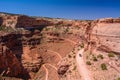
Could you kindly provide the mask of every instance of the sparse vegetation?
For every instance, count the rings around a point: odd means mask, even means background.
[[[96,56],[98,57],[96,58],[104,59],[104,58],[102,54],[100,54]]]
[[[15,21],[9,21],[8,24],[12,25],[14,22]]]
[[[15,31],[13,28],[4,26],[0,26],[0,31],[10,32]]]
[[[66,28],[64,32],[65,33],[69,32],[69,28]]]
[[[75,69],[78,67],[74,66],[73,70],[77,70]]]
[[[76,29],[80,29],[80,26],[75,26]]]
[[[87,66],[88,65],[91,65],[91,62],[90,61],[86,61]]]
[[[119,80],[120,80],[120,76],[119,78],[116,79]]]
[[[73,56],[69,55],[67,56],[70,58]]]
[[[108,53],[108,57],[115,57],[114,53],[110,52],[112,53]]]
[[[93,61],[98,61],[98,60],[94,55],[93,57]]]
[[[102,71],[103,70],[107,70],[107,67],[105,63],[102,63],[101,66]]]
[[[44,28],[45,31],[51,30],[48,28]]]
[[[84,43],[83,43],[79,46],[82,48],[84,48]]]

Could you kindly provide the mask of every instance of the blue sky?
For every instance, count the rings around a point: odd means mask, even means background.
[[[10,13],[23,14],[33,16],[39,16],[48,17],[59,18],[76,19],[95,19],[109,17],[114,17],[112,18],[120,17],[120,0],[0,0],[0,12],[6,12]]]

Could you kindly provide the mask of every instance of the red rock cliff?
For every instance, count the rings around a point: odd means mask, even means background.
[[[106,51],[111,52],[111,51],[116,53],[120,53],[120,48],[119,50],[120,44],[120,18],[115,19],[109,18],[105,19],[103,19],[97,20],[91,23],[91,24],[87,30],[86,35],[87,35],[88,43],[87,43],[90,49],[93,50],[97,49]]]

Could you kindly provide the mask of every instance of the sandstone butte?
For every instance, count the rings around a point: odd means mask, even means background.
[[[31,17],[24,15],[9,14],[5,13],[0,13],[0,80],[120,80],[120,18],[109,18],[94,20],[74,20],[58,19],[39,17]]]

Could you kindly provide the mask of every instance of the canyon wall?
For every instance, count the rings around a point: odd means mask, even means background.
[[[88,39],[87,43],[88,41],[87,45],[89,46],[89,49],[94,50],[102,50],[107,52],[111,52],[120,53],[120,48],[119,50],[120,44],[120,18],[113,19],[111,18],[107,18],[105,19],[100,19],[92,22],[90,27],[87,31],[86,33],[87,37],[86,38]]]
[[[48,64],[52,64],[53,66],[58,67],[57,64],[60,60],[58,59],[64,57],[69,52],[69,48],[72,52],[71,47],[71,45],[73,50],[74,49],[72,45],[81,45],[83,42],[83,46],[86,50],[90,50],[91,52],[95,50],[101,50],[107,52],[113,52],[119,54],[120,52],[120,48],[119,50],[120,44],[120,18],[113,19],[111,18],[102,19],[91,21],[68,20],[60,19],[53,19],[49,20],[40,18],[35,18],[22,15],[16,15],[0,14],[0,26],[11,27],[15,29],[18,28],[24,28],[23,32],[17,33],[6,33],[1,31],[0,34],[1,34],[0,39],[0,74],[3,76],[17,77],[19,78],[28,79],[33,78],[36,73],[40,70],[42,65],[45,64],[49,67]],[[33,31],[27,30],[26,29],[31,27]],[[55,51],[52,51],[52,52],[46,49],[50,49]],[[60,48],[55,47],[59,45]],[[39,73],[37,77],[39,77]],[[68,47],[67,48],[67,49],[64,48]]]
[[[35,52],[33,57],[31,57],[29,53],[32,50],[30,49],[35,49],[37,45],[41,44],[40,43],[41,35],[40,35],[37,37],[31,37],[36,34],[32,33],[24,32],[24,33],[17,34],[19,33],[17,33],[1,34],[0,39],[0,74],[3,76],[15,77],[20,78],[26,79],[30,78],[29,72],[31,71],[34,72],[38,71],[42,63],[42,59],[39,54],[36,53]],[[37,55],[36,57],[35,54]],[[34,57],[34,62],[33,60]]]
[[[23,15],[12,15],[4,14],[0,14],[0,25],[14,28],[19,28],[23,27],[21,28],[28,27],[38,27],[43,26],[52,25],[52,23],[50,21],[42,19],[43,18],[36,18],[30,17]]]
[[[0,18],[0,26],[1,26],[3,22],[3,18],[1,16]]]
[[[17,41],[17,38],[18,36],[14,34],[8,34],[0,36],[0,73],[1,75],[10,76],[16,76],[21,73],[22,67],[21,69],[21,65],[19,61],[19,60],[13,52],[12,50],[14,50],[14,46],[19,45],[20,42]]]
[[[39,19],[26,16],[19,16],[17,20],[16,28],[17,27],[39,27],[44,26],[51,25],[53,24],[49,21],[43,19]]]

